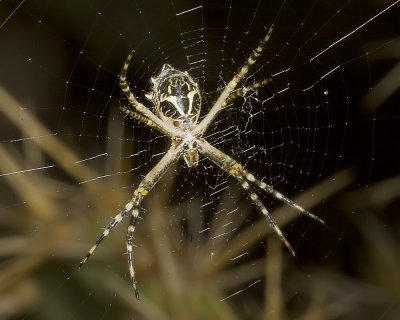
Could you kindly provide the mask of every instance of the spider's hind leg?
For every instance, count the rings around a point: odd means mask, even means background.
[[[133,236],[135,229],[136,223],[138,219],[138,216],[139,212],[137,207],[132,210],[132,214],[127,234],[127,238],[126,242],[128,259],[128,264],[132,286],[134,290],[136,299],[140,300],[139,299],[139,294],[137,288],[137,282],[135,276],[135,272],[133,262]]]
[[[250,185],[245,178],[241,173],[241,167],[236,161],[231,167],[228,173],[233,176],[238,180],[242,187],[248,195],[250,199],[260,212],[264,215],[273,231],[275,232],[291,253],[295,257],[295,252],[293,248],[290,244],[277,224],[270,214],[268,210],[259,198],[257,194],[253,191]]]
[[[286,197],[275,190],[270,186],[259,180],[247,171],[236,161],[229,156],[213,146],[204,139],[198,141],[201,147],[199,151],[222,169],[235,178],[241,185],[253,203],[258,209],[265,216],[274,232],[275,232],[293,255],[295,255],[294,249],[292,247],[289,243],[279,227],[272,217],[267,209],[257,195],[252,189],[250,183],[253,183],[263,190],[267,191],[278,199],[295,208],[304,214],[322,223],[323,223],[323,220],[304,209],[291,200]]]
[[[128,202],[123,210],[119,213],[113,218],[112,218],[110,222],[102,234],[91,248],[86,255],[82,260],[79,265],[79,269],[82,267],[93,254],[94,252],[103,240],[104,238],[108,236],[111,231],[119,224],[126,215],[132,208],[133,207],[133,203],[132,202]]]
[[[321,218],[310,212],[305,209],[281,193],[276,190],[271,186],[260,180],[250,173],[244,170],[243,171],[243,177],[245,178],[256,185],[261,189],[267,192],[277,199],[283,202],[299,211],[301,213],[323,224],[326,223]]]

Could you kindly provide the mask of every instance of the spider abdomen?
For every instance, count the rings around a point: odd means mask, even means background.
[[[201,98],[200,91],[197,84],[190,76],[187,72],[183,72],[173,68],[169,65],[165,64],[157,78],[153,79],[154,86],[153,88],[153,92],[150,96],[154,104],[158,114],[163,120],[170,123],[176,127],[183,128],[189,128],[196,124],[200,113],[201,103]]]

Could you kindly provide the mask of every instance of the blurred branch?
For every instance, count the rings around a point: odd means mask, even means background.
[[[361,107],[365,112],[372,113],[376,111],[381,106],[398,90],[400,89],[400,83],[398,80],[400,77],[400,63],[398,63],[393,66],[363,98],[361,101]],[[400,40],[386,39],[388,40],[372,41],[366,45],[368,52],[368,60],[375,62],[379,61],[385,61],[389,60],[400,61]],[[381,50],[377,50],[378,47]]]
[[[8,184],[13,187],[14,191],[28,204],[27,206],[36,217],[42,219],[48,219],[52,217],[55,211],[55,208],[52,201],[47,198],[42,196],[41,188],[37,188],[37,186],[27,174],[17,174],[13,175],[5,175],[3,178],[7,180]],[[22,169],[17,158],[12,156],[0,143],[0,153],[1,157],[0,166],[0,170],[5,173],[22,171]]]
[[[350,192],[340,198],[340,205],[344,210],[349,212],[352,211],[370,207],[381,207],[386,206],[388,202],[393,200],[395,198],[400,196],[400,175],[398,176],[392,177],[368,187],[358,191]]]
[[[400,78],[400,63],[397,63],[390,71],[383,76],[380,80],[368,93],[362,100],[361,103],[363,110],[369,113],[375,112],[377,108],[384,104],[384,102],[390,98],[396,91],[400,89],[400,83],[398,79]]]
[[[285,311],[283,302],[282,281],[283,260],[282,255],[282,247],[280,242],[277,237],[271,237],[268,242],[268,253],[269,251],[268,259],[266,259],[266,275],[265,298],[265,309],[264,313],[265,317],[264,320],[282,320],[286,319]]]
[[[71,176],[75,178],[78,182],[91,179],[97,176],[94,172],[83,163],[78,161],[80,160],[74,152],[51,132],[36,118],[27,110],[21,107],[21,104],[13,97],[0,85],[0,111],[28,137],[41,137],[37,139],[33,139],[33,142],[40,148]],[[98,194],[100,190],[98,185],[93,183],[83,185],[93,194]]]

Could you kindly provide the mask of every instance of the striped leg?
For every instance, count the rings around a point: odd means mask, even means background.
[[[273,31],[274,25],[271,25],[265,37],[261,40],[259,45],[252,53],[240,70],[226,86],[209,112],[194,130],[193,134],[200,134],[204,133],[220,111],[221,111],[226,104],[225,102],[237,85],[244,77],[249,71],[249,67],[253,65],[261,54],[264,49],[266,44],[269,40]]]
[[[135,294],[137,300],[139,300],[139,295],[136,284],[137,282],[135,277],[135,273],[133,263],[133,235],[138,217],[139,212],[137,207],[136,208],[132,210],[132,215],[128,229],[127,236],[127,242],[126,242],[128,258],[128,264],[132,286],[134,290]]]
[[[139,299],[139,294],[137,288],[137,283],[133,263],[133,235],[138,217],[139,212],[138,207],[140,202],[150,191],[163,175],[171,165],[179,159],[181,155],[181,146],[173,144],[169,150],[164,156],[143,179],[134,193],[134,197],[137,197],[141,200],[135,204],[132,213],[130,224],[128,228],[126,246],[127,244],[128,264],[130,275],[131,283],[135,293],[136,299]]]
[[[326,223],[321,218],[311,213],[293,201],[288,198],[284,195],[274,189],[273,187],[258,179],[255,176],[248,172],[243,169],[240,170],[242,170],[242,174],[244,178],[258,186],[261,189],[267,192],[279,200],[294,208],[300,212],[301,213],[323,224]]]
[[[133,207],[133,202],[131,201],[129,202],[128,202],[123,210],[113,218],[112,218],[110,222],[102,234],[88,252],[79,265],[79,269],[84,265],[94,252],[105,237],[107,237],[112,230],[119,224],[126,215]]]
[[[163,128],[163,132],[169,135],[170,137],[174,135],[174,127],[167,123],[162,121],[149,109],[137,100],[132,93],[126,80],[127,71],[133,54],[132,51],[128,56],[126,60],[120,75],[120,81],[119,83],[121,88],[128,100],[131,105],[141,114],[147,118],[146,122],[154,123],[158,128]],[[152,125],[147,124],[150,126]]]
[[[163,133],[168,136],[169,134],[169,132],[164,129],[165,128],[159,126],[153,122],[148,118],[136,111],[130,109],[124,106],[120,106],[120,110],[126,115],[160,132]]]
[[[262,86],[264,86],[270,82],[272,80],[270,79],[264,79],[264,80],[253,84],[253,85],[245,87],[243,87],[231,93],[226,99],[223,105],[224,106],[228,104],[234,100],[239,97],[243,97],[246,93],[252,90],[256,91],[256,90]]]
[[[138,208],[142,200],[149,192],[172,164],[179,160],[182,155],[182,146],[175,144],[173,144],[164,156],[143,179],[138,186],[133,195],[132,200],[128,202],[123,210],[113,218],[103,233],[89,251],[85,257],[80,263],[79,268],[83,266],[94,252],[104,238],[109,235],[112,229],[118,225],[121,220],[125,217],[128,212],[132,210],[132,215],[131,222],[128,228],[127,237],[127,247],[129,270],[133,288],[137,299],[139,298],[136,285],[135,273],[133,266],[133,234],[138,215]]]
[[[271,216],[266,208],[258,197],[256,193],[253,192],[251,187],[248,182],[248,181],[253,183],[263,190],[268,192],[278,199],[291,206],[306,215],[322,223],[324,223],[322,219],[309,212],[268,185],[256,178],[248,172],[236,161],[221,151],[210,144],[204,139],[199,140],[200,152],[229,174],[237,179],[240,183],[242,187],[247,193],[252,201],[256,206],[264,215],[267,219],[271,227],[294,256],[295,254],[293,249],[286,239],[278,226]]]
[[[230,175],[237,179],[242,187],[248,195],[250,199],[260,212],[264,215],[273,231],[278,235],[281,240],[289,250],[294,257],[295,254],[294,250],[283,234],[281,230],[272,217],[267,209],[259,198],[257,194],[253,191],[250,185],[242,174],[243,169],[241,165],[218,149],[209,144],[204,138],[199,141],[200,148],[200,152],[225,171]]]
[[[241,185],[248,195],[250,199],[255,205],[260,212],[264,215],[273,231],[277,234],[280,239],[286,246],[293,256],[295,256],[295,252],[293,248],[288,241],[275,221],[272,217],[267,209],[259,198],[257,194],[253,191],[249,184],[246,180],[240,173],[240,172],[234,169],[235,165],[234,163],[228,173],[237,179]]]

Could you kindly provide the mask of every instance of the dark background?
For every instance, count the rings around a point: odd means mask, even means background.
[[[0,319],[311,319],[396,319],[400,318],[399,195],[399,55],[399,6],[387,1],[21,1],[0,1],[0,189]],[[297,256],[292,258],[235,182],[203,158],[197,168],[188,170],[182,161],[169,171],[143,203],[136,235],[135,262],[142,300],[137,302],[130,287],[125,252],[126,222],[113,232],[79,273],[76,266],[110,220],[125,205],[137,185],[164,153],[169,142],[156,132],[122,116],[117,106],[127,103],[118,87],[118,75],[129,50],[135,50],[128,77],[132,89],[139,100],[149,104],[143,94],[151,90],[150,77],[157,74],[165,62],[190,73],[203,90],[203,117],[226,85],[273,23],[273,36],[243,85],[271,78],[268,86],[237,100],[217,118],[205,137],[265,181],[326,220],[324,226],[299,215],[276,200],[259,193],[295,249]]]

